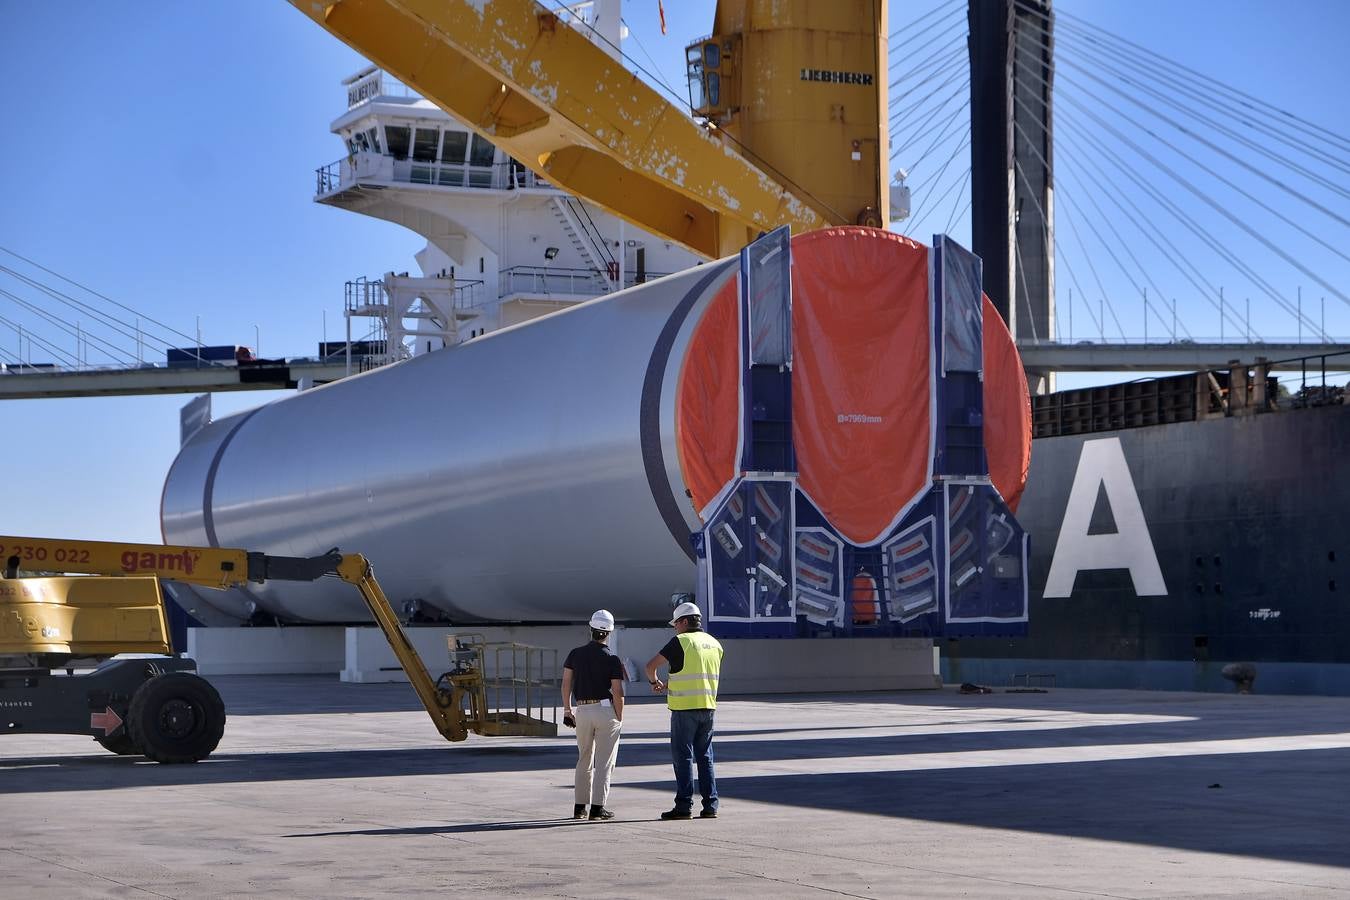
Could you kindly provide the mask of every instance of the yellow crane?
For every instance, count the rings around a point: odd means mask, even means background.
[[[311,581],[332,575],[358,589],[439,732],[450,741],[463,741],[470,731],[481,734],[555,735],[556,724],[543,719],[542,696],[526,701],[526,712],[493,710],[485,667],[493,647],[476,636],[463,636],[451,646],[452,668],[434,681],[402,627],[364,556],[333,551],[316,557],[285,557],[234,549],[0,536],[0,724],[5,732],[90,734],[109,750],[121,754],[139,753],[165,763],[196,762],[213,752],[226,724],[224,706],[215,688],[194,673],[196,662],[172,655],[160,578],[221,590],[266,581]],[[75,675],[73,663],[82,660],[100,662],[91,673]],[[57,571],[76,575],[19,578],[22,571]],[[507,665],[531,649],[510,645]],[[150,658],[112,659],[116,654],[151,654]]]
[[[762,233],[787,224],[795,233],[843,223],[884,227],[888,208],[887,168],[885,0],[718,0],[713,34],[685,49],[694,117],[667,100],[607,52],[536,0],[289,0],[304,14],[552,183],[648,231],[712,259],[735,252]]]

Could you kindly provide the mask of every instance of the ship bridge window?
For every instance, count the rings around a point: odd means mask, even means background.
[[[492,165],[495,148],[491,143],[479,135],[474,134],[469,159],[469,165],[488,168]]]
[[[441,161],[444,163],[463,164],[465,160],[465,155],[468,142],[468,133],[460,131],[447,130],[443,133],[442,142]]]
[[[490,142],[475,133],[470,147],[468,179],[470,187],[487,188],[492,187],[493,174],[492,165],[495,148]]]
[[[437,145],[439,141],[439,129],[429,129],[421,127],[416,129],[413,144],[413,160],[420,162],[435,162],[437,154]]]
[[[687,49],[687,78],[691,109],[699,109],[706,106],[703,92],[703,58],[702,49],[698,44]]]
[[[468,133],[463,131],[447,130],[442,133],[441,144],[441,164],[439,168],[438,185],[464,187],[465,173],[463,168],[468,141]]]
[[[352,152],[358,151],[368,152],[370,149],[368,136],[364,133],[358,132],[353,135],[353,139],[348,143],[354,147]]]
[[[409,153],[411,130],[409,126],[401,126],[385,125],[386,142],[390,153],[395,159],[406,159]]]
[[[377,128],[370,128],[365,133],[368,139],[368,143],[373,152],[378,154],[382,152]]]

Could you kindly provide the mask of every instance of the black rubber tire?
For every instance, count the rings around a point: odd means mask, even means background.
[[[226,716],[223,702],[214,687],[203,678],[187,672],[174,672],[150,678],[133,693],[128,712],[126,726],[131,738],[145,756],[160,763],[174,764],[196,762],[208,756],[217,746],[223,734]]]
[[[119,734],[113,737],[97,737],[93,738],[103,747],[116,755],[142,755],[142,752],[130,735],[125,726]]]

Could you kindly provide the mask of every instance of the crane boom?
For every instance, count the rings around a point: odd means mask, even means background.
[[[787,224],[796,232],[851,222],[746,158],[713,128],[700,125],[596,45],[534,0],[289,0],[314,21],[552,183],[592,201],[633,224],[709,258],[736,252],[757,234]]]

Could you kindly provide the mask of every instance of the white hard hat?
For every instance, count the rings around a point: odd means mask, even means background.
[[[674,610],[672,618],[669,624],[673,627],[679,619],[689,616],[694,616],[701,617],[701,612],[695,603],[691,602],[682,602]]]
[[[588,624],[592,629],[605,631],[609,632],[614,630],[615,624],[615,620],[612,614],[608,610],[600,609],[593,614]]]

